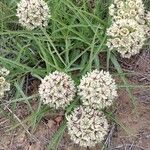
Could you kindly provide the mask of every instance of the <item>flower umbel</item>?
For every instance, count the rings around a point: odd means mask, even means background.
[[[61,72],[56,71],[52,73],[51,73],[48,75],[43,79],[41,84],[39,88],[39,92],[41,99],[42,100],[44,104],[49,104],[50,106],[55,108],[58,109],[59,107],[64,108],[68,105],[69,105],[72,100],[73,102],[73,99],[75,95],[76,89],[75,90],[75,85],[71,77],[66,74]]]
[[[91,72],[86,74],[86,75],[82,77],[80,84],[78,87],[78,93],[82,100],[83,104],[83,105],[91,107],[95,109],[96,108],[104,108],[108,106],[112,105],[112,104],[114,100],[117,96],[117,87],[115,83],[115,81],[108,72],[102,70],[102,71],[95,70]]]
[[[73,142],[80,145],[81,146],[85,147],[89,146],[90,147],[95,146],[95,144],[100,143],[104,138],[107,134],[109,126],[104,114],[101,112],[97,110],[92,109],[88,107],[80,106],[80,107],[75,109],[69,116],[66,116],[68,123],[67,121],[68,132]]]
[[[121,55],[122,57],[129,58],[133,55],[137,54],[143,46],[146,39],[144,28],[144,26],[139,24],[138,22],[132,19],[122,19],[112,23],[114,24],[112,24],[107,30],[107,35],[110,37],[107,42],[107,45],[110,50],[112,49],[116,49]]]
[[[143,19],[144,15],[144,5],[142,0],[125,0],[127,1],[119,0],[114,0],[114,3],[110,5],[109,10],[110,17],[111,15],[114,22],[115,21],[122,19],[133,19],[140,23]]]
[[[49,10],[47,3],[42,0],[21,0],[18,4],[17,13],[18,18],[19,16],[19,22],[22,26],[26,27],[26,28],[31,30],[37,27],[43,27],[47,26],[49,17],[50,17]]]

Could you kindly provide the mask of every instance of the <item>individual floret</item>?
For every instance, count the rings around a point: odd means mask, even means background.
[[[139,25],[135,20],[127,19],[122,19],[112,23],[114,24],[112,24],[107,30],[107,34],[109,37],[107,44],[107,45],[110,50],[115,49],[120,53],[122,57],[129,58],[133,55],[134,55],[140,52],[140,50],[143,46],[146,39],[144,27],[143,25]]]
[[[104,139],[108,132],[109,126],[104,114],[101,112],[97,110],[92,109],[88,107],[86,107],[80,106],[80,107],[75,109],[70,115],[66,117],[67,119],[68,134],[70,135],[71,139],[74,143],[78,144],[83,147],[92,147],[96,145],[97,143],[101,143]]]
[[[68,105],[69,105],[72,100],[73,102],[73,99],[75,95],[76,90],[75,85],[71,77],[66,74],[61,72],[56,71],[52,73],[51,73],[48,75],[43,79],[41,84],[39,88],[39,92],[41,99],[42,100],[44,104],[49,104],[50,106],[55,108],[58,109],[59,107],[64,108]]]
[[[0,76],[7,76],[10,72],[10,71],[3,67],[0,67]]]
[[[83,105],[92,107],[94,109],[99,108],[97,109],[101,109],[106,107],[111,106],[114,100],[117,96],[117,87],[115,83],[115,81],[108,72],[102,70],[102,71],[95,70],[91,72],[86,74],[86,75],[82,77],[80,84],[78,87],[78,93],[81,98]]]
[[[43,27],[47,26],[49,17],[50,17],[49,8],[47,4],[47,3],[42,0],[22,0],[18,3],[17,14],[18,18],[19,16],[19,22],[23,27],[27,27],[26,28],[31,30],[37,27]]]

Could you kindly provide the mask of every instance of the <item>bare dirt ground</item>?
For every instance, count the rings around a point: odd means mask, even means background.
[[[121,126],[116,124],[112,124],[109,134],[106,141],[108,146],[107,150],[150,150],[150,88],[144,88],[134,88],[132,93],[136,97],[135,102],[135,107],[132,101],[129,97],[127,92],[123,89],[119,91],[119,95],[116,106],[117,106],[116,110],[115,115],[117,119],[121,124]],[[63,119],[63,112],[55,114],[52,118],[51,116],[47,116],[44,118],[42,120],[34,133],[31,138],[29,134],[31,134],[24,130],[22,126],[20,126],[14,130],[8,131],[9,128],[12,127],[12,121],[7,118],[7,116],[0,116],[0,150],[46,150],[46,147],[55,132],[59,127],[60,124]],[[134,75],[132,74],[128,75],[129,82],[136,85],[150,85],[150,51],[143,51],[140,55],[136,56],[132,60],[124,60],[120,59],[120,63],[122,64],[124,71],[130,71],[134,73]],[[65,133],[60,143],[59,150],[86,150],[75,145],[69,140],[69,136]],[[28,116],[25,105],[18,104],[17,109],[15,115],[21,120]],[[98,145],[94,148],[87,148],[87,150],[101,150],[101,146]]]
[[[150,88],[137,88],[133,90],[133,94],[135,97],[135,109],[133,108],[133,104],[127,93],[123,91],[120,91],[118,101],[118,105],[116,115],[121,122],[126,126],[129,133],[125,132],[121,127],[117,126],[116,128],[116,132],[114,132],[112,142],[112,149],[125,150],[150,150]],[[144,52],[140,55],[135,57],[132,62],[130,61],[129,60],[123,63],[122,64],[125,70],[129,70],[136,73],[136,74],[128,76],[129,80],[134,84],[139,85],[150,85],[150,52],[148,51],[142,51]]]

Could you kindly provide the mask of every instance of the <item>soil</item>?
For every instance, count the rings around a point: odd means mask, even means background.
[[[135,101],[133,102],[128,95],[124,88],[119,90],[119,95],[116,106],[115,115],[117,119],[117,123],[112,123],[110,130],[105,142],[107,145],[106,149],[111,150],[150,150],[150,88],[147,87],[139,88],[134,87],[132,93],[135,97]],[[35,132],[30,136],[26,132],[22,126],[20,126],[14,130],[10,131],[9,130],[12,125],[12,121],[5,116],[0,114],[0,136],[1,134],[0,143],[0,150],[46,150],[46,147],[52,138],[53,135],[58,128],[63,119],[63,113],[56,113],[55,117],[47,116],[40,122]],[[144,50],[141,54],[134,57],[134,58],[129,60],[125,59],[120,59],[120,62],[124,71],[129,72],[128,77],[130,84],[139,85],[143,85],[150,86],[150,52]],[[61,141],[59,146],[59,150],[101,150],[102,145],[98,145],[93,148],[89,148],[85,149],[73,144],[66,132],[65,133]],[[22,120],[29,115],[26,109],[26,106],[19,104],[15,113],[16,117]],[[30,88],[32,89],[34,86],[37,91],[37,84],[34,80],[34,84]],[[36,101],[35,100],[32,107],[36,107],[35,105]],[[31,140],[34,138],[36,140]]]
[[[133,92],[132,92],[135,97],[135,102],[134,102],[129,98],[128,93],[123,90],[119,92],[118,105],[116,115],[120,122],[125,126],[126,126],[127,131],[125,131],[122,127],[118,126],[116,126],[116,132],[114,132],[112,140],[112,148],[110,149],[123,150],[150,150],[150,89],[149,87],[147,88],[134,88]],[[134,59],[125,61],[121,61],[122,63],[122,67],[126,70],[130,71],[134,74],[128,76],[128,78],[132,84],[137,85],[145,85],[149,86],[150,84],[150,53],[147,49],[147,51],[143,51],[140,55],[136,56],[135,57]],[[133,106],[133,103],[135,103],[135,106]]]

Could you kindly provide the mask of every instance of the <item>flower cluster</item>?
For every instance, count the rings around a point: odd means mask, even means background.
[[[91,147],[96,145],[94,144],[100,143],[104,138],[107,135],[109,127],[108,122],[104,115],[102,111],[98,110],[99,109],[107,107],[111,105],[112,105],[113,101],[117,96],[117,87],[114,80],[109,73],[109,72],[95,70],[89,73],[88,73],[84,76],[82,78],[78,87],[78,95],[80,96],[83,103],[83,106],[81,106],[77,108],[68,116],[66,116],[68,123],[67,121],[68,132],[72,140],[77,144],[84,147]]]
[[[22,26],[26,27],[26,28],[31,30],[37,27],[43,27],[47,26],[49,17],[50,17],[49,10],[47,3],[46,3],[42,0],[22,0],[18,3],[17,14],[18,18],[19,16],[19,22]]]
[[[4,96],[5,92],[10,90],[10,84],[8,82],[7,83],[5,78],[9,73],[9,71],[5,68],[0,67],[0,98],[1,100]]]
[[[145,40],[146,40],[145,36],[145,32],[143,26],[139,25],[135,20],[127,19],[122,19],[113,23],[111,27],[107,30],[107,34],[112,38],[108,39],[107,45],[110,49],[110,50],[114,48],[123,56],[121,57],[129,58],[133,55],[138,54],[143,45]]]
[[[126,1],[120,0],[114,0],[114,3],[110,5],[109,9],[109,13],[111,17],[112,15],[112,24],[109,29],[108,27],[107,34],[109,38],[107,44],[108,48],[112,49],[116,49],[121,55],[122,57],[129,58],[133,55],[134,55],[140,52],[140,50],[143,46],[146,39],[146,33],[147,35],[149,31],[149,27],[146,24],[147,21],[148,23],[148,16],[146,15],[145,14],[144,4],[143,4],[142,0],[124,0]]]
[[[79,146],[87,147],[87,146],[91,147],[98,143],[102,141],[106,135],[108,131],[109,126],[107,120],[102,112],[87,107],[81,106],[77,108],[68,116],[66,116],[68,123],[67,121],[68,132],[71,137],[71,140],[75,141],[73,142],[75,143],[81,145]]]
[[[141,22],[144,16],[144,5],[142,1],[143,0],[125,0],[127,1],[121,0],[114,0],[114,3],[110,5],[109,9],[109,13],[111,17],[112,16],[114,21],[120,20],[123,19],[133,19],[137,21],[137,22]]]
[[[50,106],[55,108],[58,109],[59,107],[64,108],[68,105],[69,105],[71,101],[73,101],[74,96],[76,91],[74,83],[70,76],[67,75],[67,74],[60,72],[56,71],[52,73],[51,73],[48,75],[43,79],[41,84],[39,88],[39,92],[41,99],[42,100],[44,104],[49,104]]]
[[[99,109],[107,107],[112,105],[113,101],[117,96],[117,88],[114,80],[108,72],[95,70],[82,77],[81,81],[78,87],[78,94],[83,102],[83,106],[76,108],[70,115],[66,115],[68,131],[69,134],[74,143],[81,145],[79,146],[87,147],[87,146],[91,147],[103,140],[108,131],[109,126],[106,118],[102,111],[98,110]],[[74,83],[71,78],[71,77],[61,72],[56,71],[51,73],[44,78],[39,88],[39,92],[41,99],[43,103],[55,108],[65,108],[73,99],[76,93],[76,89]]]
[[[88,106],[89,106],[95,109],[98,108],[104,108],[108,106],[112,105],[113,101],[117,96],[117,87],[115,83],[115,81],[108,72],[102,70],[102,71],[95,70],[82,77],[80,84],[78,87],[78,94],[80,95],[83,102],[83,105]]]

